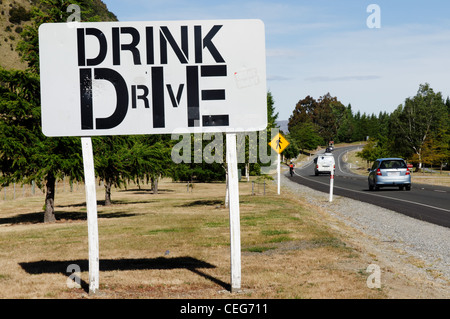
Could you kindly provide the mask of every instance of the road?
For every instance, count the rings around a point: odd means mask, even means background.
[[[442,226],[450,228],[450,187],[420,184],[414,183],[414,175],[412,175],[412,187],[410,191],[402,190],[398,190],[398,188],[383,188],[378,191],[369,191],[368,187],[367,176],[363,176],[357,175],[349,171],[347,165],[343,160],[345,153],[360,146],[352,146],[348,147],[336,148],[333,152],[336,161],[336,165],[333,194],[347,197],[372,204],[407,215],[414,218]],[[324,175],[314,176],[313,156],[310,162],[302,167],[295,169],[295,174],[292,178],[288,175],[291,180],[298,183],[323,192],[329,193],[330,187],[330,175]]]

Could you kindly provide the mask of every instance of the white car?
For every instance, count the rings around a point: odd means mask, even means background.
[[[332,170],[333,172],[335,168],[335,161],[334,156],[330,153],[325,153],[320,155],[314,159],[314,167],[315,175],[317,176],[322,173],[331,174]]]

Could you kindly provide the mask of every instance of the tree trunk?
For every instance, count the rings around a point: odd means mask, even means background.
[[[153,194],[158,194],[158,177],[151,177],[151,182],[152,186]]]
[[[56,218],[54,212],[54,204],[55,190],[55,186],[56,178],[52,175],[54,174],[49,173],[47,176],[46,187],[45,209],[44,216],[44,223],[52,222],[56,222]]]
[[[108,206],[112,204],[111,197],[111,181],[107,180],[105,180],[105,185],[104,183],[105,191],[105,206]]]
[[[422,161],[421,153],[417,152],[416,154],[418,155],[418,159],[419,161],[418,166],[419,170],[422,169],[423,164]]]

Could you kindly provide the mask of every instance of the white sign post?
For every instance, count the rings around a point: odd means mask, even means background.
[[[329,198],[329,202],[332,202],[333,198],[334,179],[334,167],[333,167],[330,174],[330,187]]]
[[[240,289],[241,281],[239,202],[235,132],[263,131],[267,125],[267,101],[264,24],[259,20],[203,20],[193,21],[50,23],[42,24],[39,29],[42,129],[45,136],[83,136],[83,156],[85,172],[88,213],[90,285],[90,292],[98,291],[99,266],[97,217],[91,136],[119,135],[226,132],[229,185],[232,290]]]
[[[228,133],[226,136],[226,155],[228,170],[228,188],[229,198],[230,232],[231,262],[231,292],[239,291],[241,288],[241,250],[240,227],[239,189],[238,181],[237,160],[236,138],[236,134],[232,133]]]
[[[93,294],[97,293],[99,288],[99,247],[98,230],[97,211],[96,188],[92,142],[90,137],[81,137],[84,171],[85,179],[86,201],[87,210],[88,232],[89,260],[89,292]]]
[[[278,153],[277,158],[277,194],[280,195],[280,191],[281,177],[281,155],[282,154]]]

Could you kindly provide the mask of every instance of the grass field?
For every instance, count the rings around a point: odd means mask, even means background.
[[[240,182],[240,199],[242,258],[242,292],[230,293],[229,211],[224,207],[225,183],[195,184],[189,193],[186,184],[162,180],[159,194],[154,194],[147,188],[114,189],[112,206],[98,206],[100,253],[100,298],[386,298],[384,289],[369,289],[366,284],[368,274],[364,272],[367,266],[360,258],[358,251],[350,246],[327,226],[320,211],[308,206],[299,198],[276,194],[276,185],[267,184],[266,195],[252,195],[251,182]],[[58,223],[42,224],[43,195],[0,201],[0,298],[98,298],[88,294],[88,244],[85,200],[83,191],[71,192],[67,190],[56,195],[56,214]],[[69,288],[67,280],[73,265],[80,268],[81,288]],[[97,199],[103,199],[103,190],[99,187]]]

